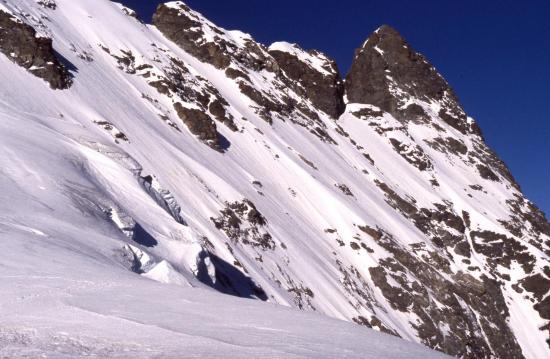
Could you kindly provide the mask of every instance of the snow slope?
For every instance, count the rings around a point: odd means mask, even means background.
[[[56,0],[55,9],[33,0],[9,0],[2,6],[52,40],[54,48],[71,66],[73,85],[67,90],[52,90],[47,83],[0,54],[0,127],[0,236],[3,243],[0,348],[2,355],[69,357],[79,354],[120,357],[182,357],[205,357],[223,352],[233,357],[400,357],[440,356],[417,345],[328,317],[356,322],[457,356],[542,358],[549,355],[547,321],[532,305],[548,300],[548,291],[533,290],[524,278],[548,278],[548,234],[524,218],[535,211],[512,181],[492,166],[498,181],[488,179],[477,169],[487,150],[480,136],[461,133],[441,119],[446,103],[411,97],[408,101],[422,108],[438,126],[402,121],[370,104],[349,103],[338,120],[319,110],[302,85],[292,83],[267,50],[287,51],[323,76],[332,73],[323,56],[304,52],[295,46],[280,42],[268,49],[239,32],[220,29],[177,1],[167,7],[198,22],[196,44],[223,44],[224,53],[209,63],[201,54],[168,39],[155,26],[139,23],[126,8],[106,0]],[[474,157],[442,151],[439,138],[459,140]],[[421,230],[417,213],[445,213],[443,220],[425,219],[428,230]],[[199,112],[209,116],[196,131],[192,119]],[[399,97],[408,90],[390,81],[391,93]],[[301,313],[274,304],[320,313]],[[214,290],[258,301],[223,296]],[[519,231],[502,221],[520,222]],[[469,251],[457,251],[458,242],[465,243]],[[230,77],[228,68],[245,74]]]
[[[420,345],[406,342],[398,338],[318,315],[289,309],[274,305],[217,294],[209,290],[165,285],[134,275],[115,265],[105,256],[89,251],[85,255],[51,242],[41,234],[2,231],[4,249],[19,261],[16,267],[5,261],[1,277],[2,315],[0,321],[0,356],[4,358],[64,358],[87,357],[114,358],[212,358],[222,354],[229,358],[263,357],[268,358],[444,358],[445,356]],[[39,250],[42,255],[27,252],[29,246]],[[91,234],[89,240],[98,239]]]

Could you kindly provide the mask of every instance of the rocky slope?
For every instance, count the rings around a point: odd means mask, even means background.
[[[112,266],[171,285],[209,287],[225,293],[314,311],[415,341],[460,358],[541,358],[549,355],[550,294],[550,225],[542,213],[523,195],[506,166],[484,142],[478,124],[464,112],[455,93],[435,68],[393,29],[384,25],[374,32],[356,52],[351,70],[343,80],[335,63],[324,54],[281,41],[266,47],[244,32],[223,30],[179,1],[159,5],[151,26],[139,22],[131,10],[112,2],[9,0],[0,7],[3,21],[17,22],[18,31],[0,31],[0,47],[3,53],[0,80],[15,79],[2,92],[1,115],[5,123],[0,132],[5,156],[0,157],[4,177],[0,233],[22,233],[21,225],[44,234],[52,247],[75,248],[70,264],[84,256],[76,248],[100,254]],[[28,40],[23,56],[12,57],[16,35]],[[42,256],[40,249],[21,262],[32,269],[32,256]],[[33,130],[15,131],[20,123]],[[46,61],[47,71],[34,71]],[[39,40],[35,31],[51,40]]]
[[[60,61],[52,46],[52,39],[38,35],[34,28],[12,15],[10,11],[5,11],[0,8],[0,51],[19,65],[26,68],[31,73],[43,79],[49,83],[52,89],[63,89],[68,88],[71,84],[71,78],[69,73],[64,65]]]

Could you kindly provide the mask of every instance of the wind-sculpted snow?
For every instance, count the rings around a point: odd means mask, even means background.
[[[280,42],[268,48],[240,32],[221,29],[179,1],[160,6],[151,25],[142,24],[131,10],[106,0],[7,0],[0,8],[52,40],[54,52],[71,64],[72,86],[59,92],[3,54],[0,59],[0,169],[0,236],[3,244],[0,322],[0,353],[4,355],[68,357],[87,354],[102,357],[166,357],[227,355],[231,357],[312,357],[411,358],[441,355],[363,327],[368,327],[463,358],[541,358],[549,356],[550,225],[542,213],[524,197],[504,163],[486,146],[475,121],[464,113],[457,98],[441,75],[394,30],[383,26],[359,49],[344,86],[335,64],[323,54]]]
[[[130,275],[110,267],[77,258],[75,264],[79,270],[59,276],[46,272],[3,271],[0,291],[1,297],[15,299],[3,304],[0,332],[0,356],[10,358],[24,358],[47,357],[66,359],[81,357],[118,358],[214,358],[221,354],[229,358],[337,358],[441,359],[449,357],[416,344],[405,342],[399,338],[362,328],[353,324],[269,304],[227,296],[200,289],[165,285]],[[56,247],[53,251],[42,250],[50,255],[67,260],[75,256]],[[15,241],[39,241],[28,237],[15,236],[8,244],[11,250],[17,249]],[[94,271],[92,276],[85,271]],[[51,268],[51,264],[40,262]]]

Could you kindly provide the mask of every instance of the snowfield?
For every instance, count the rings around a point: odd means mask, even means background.
[[[232,358],[442,358],[447,356],[407,341],[341,321],[257,301],[221,295],[208,290],[165,285],[127,274],[105,263],[103,258],[90,258],[84,261],[76,256],[80,269],[85,262],[88,266],[77,274],[62,273],[54,277],[50,272],[37,274],[9,271],[2,274],[2,317],[0,323],[0,356],[7,358],[64,358],[87,357],[112,358],[211,358],[221,356]],[[14,239],[30,243],[41,239],[14,235]],[[51,267],[50,261],[46,259],[40,265]],[[42,248],[41,244],[35,244],[36,248]],[[70,261],[70,255],[62,258]],[[51,255],[60,258],[55,252]]]
[[[290,53],[311,70],[328,77],[331,68],[325,56],[282,42],[253,51],[250,35],[221,29],[191,10],[180,10],[198,23],[196,44],[224,41],[232,56],[231,69],[245,74],[232,78],[227,70],[201,60],[163,35],[155,26],[141,23],[124,6],[105,0],[55,0],[53,8],[48,1],[8,0],[0,7],[53,41],[53,46],[73,76],[71,88],[53,91],[47,83],[0,53],[0,259],[0,357],[203,358],[435,358],[447,356],[417,343],[458,356],[470,357],[511,353],[509,357],[550,358],[547,321],[533,305],[548,300],[548,293],[531,289],[526,278],[547,278],[550,237],[535,223],[532,206],[498,166],[481,162],[488,150],[478,135],[461,133],[443,120],[447,97],[439,102],[410,97],[403,106],[419,106],[436,125],[412,122],[405,125],[394,116],[370,104],[348,103],[339,119],[332,118],[286,83],[285,70],[256,69],[238,62],[242,51],[252,51],[252,64],[274,50]],[[205,100],[219,137],[217,145],[194,132],[181,113],[203,109]],[[295,103],[291,115],[267,110],[259,95],[276,103],[288,100]],[[388,73],[389,89],[398,98],[407,93]],[[225,122],[215,116],[217,103],[224,109]],[[424,228],[414,213],[428,213]],[[244,77],[255,93],[244,95]],[[169,9],[182,9],[182,2],[169,2]],[[440,150],[451,143],[458,153]],[[482,171],[486,164],[497,180]]]

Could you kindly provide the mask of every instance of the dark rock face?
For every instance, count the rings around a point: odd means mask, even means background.
[[[336,64],[333,60],[325,59],[327,60],[325,68],[328,73],[322,73],[302,61],[295,55],[285,51],[275,50],[268,51],[276,60],[281,70],[283,70],[287,77],[296,82],[293,86],[297,93],[302,95],[310,100],[312,104],[334,118],[337,118],[344,112],[345,106],[343,99],[344,91],[344,86]],[[325,58],[327,57],[314,50],[308,52],[309,56]],[[298,48],[297,51],[304,51]]]
[[[523,267],[525,272],[528,273],[532,271],[536,259],[528,252],[528,248],[523,245],[513,238],[508,238],[507,236],[489,231],[472,231],[470,234],[474,248],[477,252],[486,255],[488,264],[496,269],[497,265],[500,265],[509,269],[512,261],[516,261]]]
[[[550,237],[550,222],[546,219],[545,214],[532,203],[518,195],[517,194],[513,200],[508,200],[507,203],[512,213],[511,218],[505,221],[501,221],[501,224],[516,236],[520,237],[527,233],[531,234],[535,238],[539,237],[542,233],[549,237]],[[548,256],[550,256],[550,241],[535,240],[531,240],[530,243],[542,251]],[[526,223],[531,225],[530,229],[525,228]]]
[[[452,137],[442,138],[438,137],[431,141],[426,141],[430,146],[439,151],[445,153],[449,153],[458,156],[467,154],[468,150],[467,146],[462,142]]]
[[[203,111],[196,109],[191,109],[184,107],[180,102],[174,104],[174,108],[180,118],[193,134],[197,136],[201,140],[205,142],[213,147],[217,147],[218,141],[218,135],[214,121]]]
[[[477,168],[481,177],[492,181],[499,181],[499,179],[497,175],[489,168],[486,166],[479,164],[478,163]]]
[[[272,122],[271,112],[275,112],[279,113],[284,112],[289,112],[290,110],[280,103],[273,101],[270,97],[254,88],[254,87],[244,82],[239,82],[239,88],[242,94],[243,94],[252,100],[261,107],[258,111],[258,113],[265,121],[271,124]]]
[[[65,89],[70,87],[72,83],[71,75],[60,61],[57,56],[52,46],[52,39],[41,37],[36,37],[36,31],[30,26],[19,21],[8,13],[0,10],[0,51],[17,64],[26,69],[34,75],[47,81],[52,89]]]
[[[53,10],[55,10],[57,7],[55,0],[38,0],[37,3],[37,4],[43,6],[41,7],[47,8]]]
[[[484,165],[489,167],[495,172],[496,172],[504,178],[516,189],[520,190],[520,187],[515,180],[506,164],[500,159],[496,153],[492,150],[482,141],[474,141],[474,148],[473,157],[475,157]],[[487,172],[483,170],[480,170],[480,173],[484,178],[489,179],[494,181],[498,181],[498,178],[496,178]],[[482,171],[486,172],[482,175]]]
[[[448,261],[437,252],[430,252],[419,261],[415,252],[426,250],[422,243],[412,246],[412,250],[401,246],[390,234],[382,230],[369,227],[367,232],[378,244],[391,253],[392,257],[380,261],[380,266],[368,269],[374,284],[379,288],[395,310],[407,313],[415,313],[420,319],[414,324],[423,343],[433,348],[439,348],[452,356],[470,358],[487,358],[493,355],[504,358],[522,358],[522,351],[506,322],[507,310],[504,298],[497,282],[484,276],[478,279],[465,272],[452,273]],[[482,319],[478,322],[471,319],[476,316],[474,309]],[[450,329],[445,333],[440,330],[441,326],[446,326]]]
[[[277,63],[262,46],[247,38],[243,39],[244,45],[229,40],[223,30],[208,23],[188,7],[182,3],[176,7],[160,4],[153,17],[153,24],[169,39],[200,61],[210,64],[219,69],[225,69],[226,76],[237,80],[241,92],[259,105],[257,109],[258,115],[271,124],[275,113],[288,115],[291,111],[292,105],[290,99],[286,98],[282,101],[272,98],[267,94],[259,91],[253,86],[247,72],[265,70],[273,72],[279,72]],[[208,34],[214,34],[213,38]]]
[[[346,78],[346,92],[349,102],[374,105],[403,121],[412,120],[421,120],[424,116],[422,109],[414,105],[402,108],[408,98],[413,97],[427,102],[437,101],[444,105],[439,115],[448,124],[463,133],[480,134],[479,128],[474,124],[470,124],[453,91],[445,80],[423,56],[414,51],[398,32],[388,26],[382,26],[366,40],[362,48],[358,49],[350,71]],[[399,92],[393,91],[397,87]]]
[[[181,15],[181,12],[177,9],[161,4],[153,16],[153,24],[167,37],[188,52],[202,61],[213,64],[216,68],[226,68],[230,63],[230,58],[224,55],[224,50],[219,44],[212,42],[201,44],[199,42],[203,34],[199,30],[201,27],[201,23],[190,17]],[[187,12],[191,11],[187,6],[181,5],[183,10]]]
[[[470,230],[470,217],[465,211],[461,217],[445,204],[435,204],[436,210],[418,208],[414,200],[401,197],[385,183],[378,183],[379,188],[386,193],[387,203],[407,218],[437,246],[442,249],[441,253],[433,252],[421,256],[422,260],[415,256],[416,251],[426,251],[424,243],[412,244],[412,251],[400,245],[390,233],[365,226],[358,227],[393,255],[389,258],[380,262],[380,266],[370,268],[371,277],[395,310],[415,313],[420,319],[416,327],[423,343],[431,347],[437,347],[447,353],[459,357],[477,358],[494,356],[506,358],[523,358],[522,351],[507,323],[509,314],[502,292],[502,283],[495,279],[510,280],[505,275],[501,276],[498,267],[510,268],[512,261],[519,263],[527,274],[532,271],[535,260],[524,245],[515,239],[494,232]],[[481,274],[481,280],[465,272],[452,273],[446,253],[451,248],[458,254],[470,259],[472,251],[484,255],[491,270],[491,278]],[[539,275],[523,281],[523,287],[541,298],[548,290],[548,282]],[[450,334],[442,334],[439,322],[451,327]],[[548,309],[542,303],[534,306],[543,316]],[[444,308],[434,305],[433,299],[444,304]],[[471,319],[476,316],[472,310],[482,319],[478,322]],[[406,279],[412,275],[417,279],[412,283]],[[400,286],[388,284],[390,278]],[[472,239],[473,248],[469,245],[468,236]],[[451,281],[442,274],[452,277]]]
[[[276,63],[270,56],[266,56],[266,51],[253,41],[247,41],[243,48],[237,47],[234,43],[224,40],[221,35],[223,35],[220,29],[210,26],[199,21],[190,8],[183,4],[179,4],[179,8],[169,7],[161,3],[153,16],[153,24],[168,38],[201,61],[211,64],[217,68],[221,69],[225,69],[235,60],[246,67],[258,71],[264,69],[274,72],[278,72],[278,67]],[[220,36],[214,36],[214,41],[209,41],[204,37],[206,28]]]
[[[311,101],[315,109],[325,111],[335,118],[343,111],[343,87],[334,62],[328,61],[327,68],[328,76],[310,68],[302,69],[305,80],[303,84],[295,80],[281,70],[278,62],[263,45],[256,42],[246,34],[238,33],[230,33],[212,24],[181,2],[177,5],[159,5],[153,17],[153,24],[169,39],[193,56],[202,62],[210,64],[219,69],[225,70],[226,77],[234,79],[242,93],[256,103],[255,110],[258,115],[271,125],[275,119],[288,120],[307,128],[324,142],[331,142],[330,138],[324,135],[322,127],[320,132],[312,127],[323,126],[312,106],[289,95],[291,90]],[[256,74],[272,87],[269,91],[259,91],[256,83],[251,80],[252,74]],[[294,77],[299,75],[291,71]],[[323,56],[318,53],[314,56]]]

